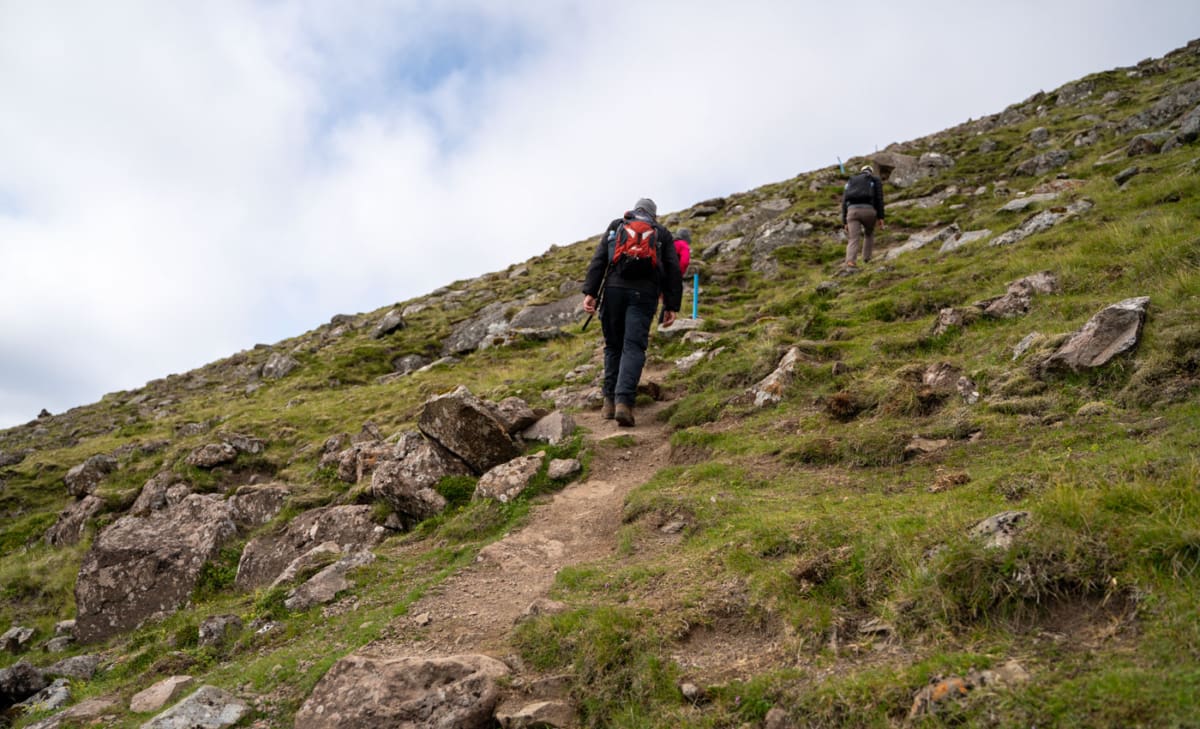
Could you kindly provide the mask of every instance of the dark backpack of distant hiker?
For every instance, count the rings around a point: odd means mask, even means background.
[[[862,172],[850,177],[845,186],[845,199],[848,204],[874,204],[874,181],[869,173]]]
[[[634,217],[624,218],[615,233],[612,262],[622,278],[630,280],[648,279],[657,275],[658,265],[659,243],[656,227],[650,222]]]

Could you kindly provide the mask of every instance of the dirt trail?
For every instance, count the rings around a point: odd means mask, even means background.
[[[630,447],[594,447],[588,479],[571,484],[535,506],[526,524],[482,550],[476,562],[440,584],[411,606],[407,615],[395,621],[388,637],[370,645],[369,652],[398,655],[481,653],[502,657],[508,652],[508,637],[515,623],[535,599],[547,595],[560,568],[599,560],[615,552],[625,496],[667,464],[669,454],[668,427],[655,417],[665,402],[636,409],[637,427],[621,428],[613,421],[603,420],[597,410],[575,415],[576,423],[589,432],[585,439],[591,443],[621,435],[632,435],[638,443],[636,459]]]

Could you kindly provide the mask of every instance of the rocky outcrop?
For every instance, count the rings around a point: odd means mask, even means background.
[[[559,329],[580,321],[585,317],[582,309],[583,293],[573,295],[552,303],[527,306],[519,311],[509,323],[509,329],[518,332],[529,330]]]
[[[1038,233],[1046,231],[1063,221],[1092,209],[1093,205],[1089,200],[1077,200],[1064,208],[1058,207],[1040,211],[1026,220],[1018,227],[1000,235],[990,241],[988,245],[994,247],[1009,245],[1016,243]]]
[[[1098,312],[1041,364],[1039,368],[1042,373],[1058,370],[1076,371],[1101,367],[1117,356],[1130,351],[1137,346],[1149,303],[1149,297],[1137,297],[1124,300],[1109,306]]]
[[[284,601],[285,608],[295,611],[303,611],[315,605],[328,603],[334,600],[338,594],[354,586],[346,576],[350,570],[370,564],[376,559],[372,552],[364,550],[355,553],[341,559],[323,569],[303,584],[291,591]]]
[[[178,503],[184,498],[191,493],[191,489],[180,477],[170,470],[164,470],[149,479],[143,486],[129,513],[136,516],[148,516],[152,511],[157,511]]]
[[[899,188],[907,188],[924,179],[935,176],[954,166],[955,162],[950,156],[935,152],[927,152],[917,157],[894,152],[884,151],[867,156],[879,172],[881,179]]]
[[[206,617],[200,624],[198,630],[198,643],[201,647],[218,646],[227,642],[243,629],[243,622],[238,616],[229,614]]]
[[[393,450],[391,458],[383,462],[374,472],[371,489],[374,497],[389,504],[407,528],[444,510],[448,502],[434,489],[438,482],[446,476],[471,474],[465,463],[441,446],[416,432],[409,432],[402,435]]]
[[[384,726],[407,727],[453,727],[457,729],[484,729],[493,725],[493,713],[499,701],[498,681],[509,675],[509,668],[495,659],[480,655],[469,655],[438,658],[399,657],[393,658],[352,655],[337,662],[318,683],[295,717],[295,729],[374,729]]]
[[[749,390],[750,394],[753,398],[754,405],[760,408],[779,403],[782,399],[784,393],[793,380],[795,369],[800,359],[801,353],[799,347],[791,347],[784,356],[775,370],[769,375]]]
[[[92,456],[82,463],[70,469],[65,476],[64,480],[69,494],[74,497],[81,498],[92,494],[107,475],[117,470],[118,464],[115,458],[101,454]]]
[[[235,583],[240,589],[250,589],[269,584],[294,560],[321,543],[332,541],[344,551],[359,550],[376,545],[386,535],[383,529],[372,521],[372,506],[345,505],[325,507],[305,512],[289,523],[282,533],[257,537],[247,544],[240,559]]]
[[[1118,133],[1125,134],[1136,131],[1143,131],[1164,126],[1180,116],[1186,111],[1200,103],[1200,81],[1192,81],[1172,88],[1160,99],[1148,109],[1131,116],[1118,125]]]
[[[924,231],[914,234],[902,245],[887,250],[883,256],[884,260],[893,260],[903,254],[917,250],[931,243],[949,240],[960,234],[960,230],[958,224],[952,224],[939,229]]]
[[[1185,144],[1191,144],[1200,138],[1200,105],[1184,116],[1176,133],[1163,144],[1161,151],[1165,153]]]
[[[985,239],[992,235],[991,229],[978,229],[980,230],[966,231],[957,234],[945,240],[939,250],[939,253],[948,253],[963,247],[972,242]]]
[[[509,302],[495,302],[485,306],[473,317],[455,326],[443,345],[443,355],[460,355],[503,343],[509,328],[508,310],[520,305]]]
[[[981,309],[985,317],[995,318],[1009,318],[1023,315],[1029,311],[1034,294],[1053,294],[1059,291],[1058,278],[1052,272],[1044,271],[1020,279],[1009,284],[1006,293],[1002,296],[977,302],[975,306]]]
[[[221,548],[235,536],[237,531],[229,505],[217,496],[192,494],[177,505],[143,517],[126,515],[101,532],[83,561],[75,587],[77,612],[76,635],[83,642],[96,641],[135,627],[146,619],[172,612],[189,599],[204,564],[216,556]]]
[[[22,626],[13,626],[0,636],[0,646],[4,651],[15,654],[25,651],[33,637],[35,633],[34,629]]]
[[[219,729],[236,725],[251,709],[244,701],[221,689],[211,686],[204,686],[175,706],[142,725],[142,729]]]
[[[509,397],[492,405],[492,412],[504,426],[507,432],[511,435],[517,434],[533,425],[546,414],[544,410],[536,411],[525,401],[517,397]]]
[[[540,469],[545,457],[544,453],[538,453],[534,455],[516,458],[509,462],[495,467],[484,474],[478,481],[475,492],[475,498],[484,499],[492,499],[506,503],[516,498],[527,488]]]
[[[239,527],[247,529],[263,525],[275,517],[282,509],[290,492],[289,488],[282,484],[272,484],[270,485],[247,485],[239,487],[229,501],[233,519]]]
[[[82,540],[87,524],[91,519],[102,511],[104,507],[103,500],[93,495],[89,495],[78,501],[72,503],[60,513],[57,521],[44,535],[45,542],[50,546],[57,547],[73,545]]]
[[[452,392],[434,397],[426,401],[417,425],[423,433],[450,451],[468,465],[476,474],[481,474],[497,465],[507,462],[520,455],[520,449],[488,406],[464,387],[460,386]]]
[[[273,353],[263,366],[261,376],[266,379],[281,379],[295,370],[300,366],[300,362],[290,355],[278,353]]]
[[[1006,511],[994,515],[983,520],[974,525],[969,531],[970,536],[983,542],[985,547],[993,549],[1006,549],[1011,546],[1016,536],[1026,528],[1030,513],[1026,511]]]

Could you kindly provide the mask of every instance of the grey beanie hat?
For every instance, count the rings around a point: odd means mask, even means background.
[[[690,243],[691,241],[691,234],[690,229],[682,228],[675,234],[675,238],[684,240]]]
[[[640,209],[647,213],[652,217],[657,217],[657,207],[654,201],[648,198],[641,198],[635,203],[634,210]]]

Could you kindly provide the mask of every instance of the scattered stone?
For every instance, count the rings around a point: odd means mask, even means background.
[[[582,472],[582,466],[579,460],[573,458],[571,459],[552,459],[549,464],[547,471],[547,476],[552,480],[559,480],[572,478]]]
[[[1013,171],[1013,175],[1030,176],[1040,176],[1066,165],[1070,160],[1070,151],[1056,149],[1038,155],[1018,165]]]
[[[940,253],[946,253],[951,252],[975,241],[985,239],[993,234],[990,229],[980,229],[973,231],[965,231],[945,240],[939,250]]]
[[[904,449],[904,456],[906,460],[936,452],[949,446],[952,442],[947,439],[928,439],[918,436],[914,436]]]
[[[1137,346],[1149,303],[1149,297],[1137,297],[1124,300],[1109,306],[1097,313],[1040,365],[1040,371],[1044,373],[1055,370],[1065,370],[1076,371],[1101,367],[1117,356],[1130,351]]]
[[[565,386],[558,388],[547,390],[542,393],[543,397],[553,402],[555,407],[560,410],[573,409],[587,410],[600,408],[603,400],[603,395],[600,387],[596,386],[579,387]]]
[[[934,336],[939,336],[955,327],[964,328],[973,322],[979,315],[979,310],[973,306],[968,308],[942,308],[934,322],[931,332]]]
[[[232,462],[237,458],[238,452],[231,444],[224,442],[207,444],[193,451],[186,459],[187,464],[198,468],[209,469]]]
[[[386,314],[383,317],[371,332],[372,339],[381,339],[397,331],[404,329],[406,325],[402,313],[399,309],[393,308]]]
[[[1039,146],[1047,143],[1050,138],[1050,134],[1047,128],[1043,127],[1037,127],[1029,132],[1027,136],[1028,140],[1032,143]]]
[[[561,411],[555,411],[543,417],[522,432],[522,436],[526,441],[541,442],[557,445],[566,442],[576,430],[576,424],[571,416]]]
[[[343,552],[358,551],[375,546],[385,535],[384,529],[372,521],[373,507],[366,505],[342,505],[318,508],[305,512],[290,522],[281,534],[256,536],[244,548],[239,564],[235,584],[241,589],[247,590],[270,584],[296,559],[315,547],[326,542],[334,542]]]
[[[1000,208],[1000,212],[1022,212],[1027,208],[1035,204],[1054,200],[1061,196],[1061,193],[1055,192],[1049,192],[1045,193],[1038,193],[1013,199]]]
[[[218,688],[211,686],[203,686],[194,693],[172,708],[142,725],[142,729],[221,729],[237,724],[250,709],[245,702]]]
[[[18,704],[27,711],[53,711],[59,709],[70,701],[71,695],[68,679],[60,678],[55,680],[48,686]]]
[[[1091,95],[1094,90],[1095,83],[1091,80],[1082,80],[1070,83],[1061,87],[1057,92],[1056,106],[1076,105]]]
[[[923,231],[910,236],[908,240],[900,246],[894,247],[886,251],[883,256],[884,260],[893,260],[903,254],[917,250],[931,243],[945,241],[952,239],[962,233],[956,223],[939,229]]]
[[[303,573],[313,573],[336,560],[342,553],[340,546],[335,541],[328,541],[315,546],[289,563],[271,584],[272,588],[290,583]]]
[[[527,331],[535,331],[549,329],[558,330],[581,321],[585,316],[582,307],[584,297],[582,293],[577,293],[552,303],[527,306],[519,311],[511,320],[509,327],[516,332]]]
[[[518,433],[528,428],[538,421],[545,414],[544,410],[539,412],[530,407],[528,403],[522,399],[514,396],[506,398],[500,402],[493,404],[492,409],[497,418],[505,427],[507,432],[511,435]]]
[[[75,641],[72,636],[59,636],[46,641],[42,646],[43,652],[50,653],[60,653],[65,652],[71,648]]]
[[[686,317],[679,317],[668,327],[659,326],[657,329],[657,336],[669,340],[681,338],[692,332],[698,331],[703,325],[703,319],[690,318]]]
[[[198,642],[201,647],[218,646],[227,642],[243,629],[243,621],[237,615],[227,614],[228,615],[210,616],[202,621],[198,629]]]
[[[27,454],[23,452],[6,452],[0,451],[0,468],[16,465],[21,463],[25,458]]]
[[[101,454],[92,456],[80,464],[70,469],[65,476],[64,480],[69,494],[74,497],[81,498],[92,494],[96,489],[104,477],[116,470],[118,466],[116,459],[110,456]]]
[[[748,391],[754,398],[754,405],[759,408],[776,404],[782,401],[784,393],[793,380],[795,369],[801,357],[801,350],[797,347],[791,347],[784,356],[775,370]]]
[[[1028,351],[1033,344],[1041,338],[1041,333],[1034,331],[1022,338],[1018,344],[1014,346],[1012,360],[1015,361],[1021,357],[1024,353]]]
[[[134,627],[149,617],[169,614],[190,599],[203,565],[217,556],[221,548],[236,536],[237,530],[229,505],[218,496],[191,494],[176,506],[141,517],[126,515],[101,532],[84,558],[75,586],[78,640],[86,643],[104,639]]]
[[[1009,284],[1005,295],[992,299],[977,302],[975,306],[983,310],[984,315],[993,318],[1008,318],[1023,315],[1029,311],[1034,294],[1055,294],[1061,289],[1056,275],[1048,271],[1044,271],[1020,279]]]
[[[1185,144],[1190,144],[1200,138],[1200,105],[1184,116],[1176,133],[1164,143],[1161,151],[1165,153]]]
[[[100,655],[81,655],[64,659],[46,668],[44,673],[48,676],[72,678],[83,681],[91,681],[98,669],[102,659]]]
[[[987,518],[973,526],[969,531],[970,536],[983,541],[985,547],[995,549],[1006,549],[1010,547],[1016,535],[1023,531],[1030,516],[1028,511],[1005,511]]]
[[[685,682],[680,685],[680,691],[684,699],[695,705],[701,703],[707,698],[702,688],[691,682]]]
[[[1113,180],[1118,186],[1122,186],[1131,179],[1141,172],[1141,168],[1137,166],[1131,166],[1122,170],[1114,176]]]
[[[675,361],[676,368],[681,372],[689,372],[695,365],[704,360],[708,353],[706,350],[699,350],[689,355]]]
[[[104,698],[84,700],[60,713],[29,725],[25,729],[59,729],[63,727],[85,726],[98,724],[105,715],[113,713],[118,708],[114,699]]]
[[[1126,148],[1126,155],[1129,157],[1157,154],[1161,152],[1163,146],[1171,137],[1170,133],[1164,132],[1155,132],[1135,136],[1130,142]]]
[[[433,621],[432,615],[428,612],[423,612],[413,618],[413,623],[419,627],[428,627]]]
[[[280,353],[273,353],[264,365],[262,372],[262,377],[266,379],[279,379],[289,374],[300,366],[300,363],[293,357],[289,355]]]
[[[32,696],[48,686],[50,682],[42,671],[33,666],[24,659],[10,666],[0,670],[0,712]]]
[[[465,387],[459,386],[453,392],[427,399],[417,425],[423,433],[449,450],[461,459],[476,473],[482,473],[500,464],[505,463],[519,456],[521,452],[504,427],[485,404]]]
[[[544,451],[533,455],[516,458],[509,462],[495,467],[485,473],[478,481],[474,496],[479,499],[490,498],[505,503],[514,499],[527,488],[540,469],[545,457]]]
[[[21,626],[14,626],[0,636],[0,643],[5,651],[15,654],[26,650],[35,633],[34,629]]]
[[[405,376],[417,371],[433,362],[429,357],[416,354],[409,354],[397,358],[392,361],[393,372],[392,375],[399,376]]]
[[[501,729],[567,729],[577,726],[576,711],[569,705],[559,701],[541,701],[527,705],[512,713],[504,712],[497,712],[496,719],[500,725]]]
[[[156,711],[173,702],[194,685],[193,677],[185,675],[177,675],[161,680],[148,688],[135,694],[130,700],[129,709],[135,713],[146,713]]]
[[[160,510],[174,505],[190,494],[190,489],[180,477],[170,470],[163,470],[152,477],[144,484],[137,499],[130,509],[129,513],[136,516],[148,516],[151,512]]]
[[[326,604],[333,601],[338,594],[355,586],[345,577],[350,570],[373,563],[376,558],[372,552],[364,550],[343,558],[323,569],[302,585],[292,590],[284,601],[285,608],[292,611],[302,611],[318,604]]]
[[[565,603],[544,597],[539,597],[530,603],[523,612],[518,621],[541,616],[546,616],[562,614],[567,611],[568,607]]]
[[[791,721],[786,711],[779,707],[772,707],[767,713],[764,719],[764,729],[794,729],[794,725]]]
[[[484,729],[491,726],[500,695],[498,681],[509,675],[508,667],[493,658],[480,655],[467,655],[438,658],[404,657],[385,658],[355,654],[339,660],[318,683],[295,717],[294,729],[371,729],[384,726],[453,727],[457,729]]]
[[[681,533],[688,525],[685,520],[676,518],[659,527],[659,531],[664,534],[672,535]]]

